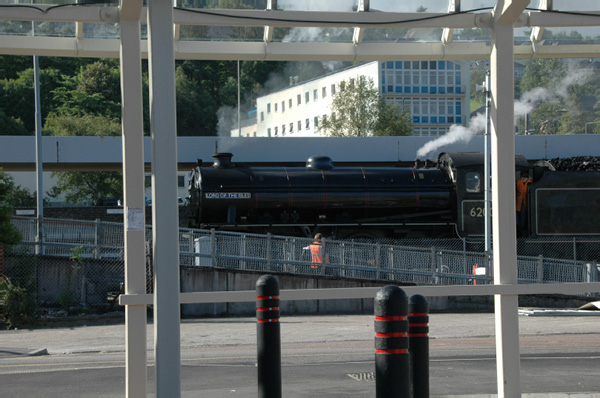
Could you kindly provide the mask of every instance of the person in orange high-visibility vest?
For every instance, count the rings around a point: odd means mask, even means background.
[[[528,173],[522,171],[520,180],[516,180],[516,200],[517,232],[517,236],[520,237],[524,234],[527,226],[527,192],[528,186],[532,181],[528,177]]]
[[[317,233],[314,237],[314,242],[310,245],[311,259],[312,263],[311,268],[318,268],[322,264],[328,262],[328,257],[321,241],[323,237],[321,233]]]

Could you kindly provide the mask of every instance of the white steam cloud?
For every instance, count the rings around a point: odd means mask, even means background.
[[[593,75],[592,71],[588,69],[584,69],[580,70],[572,70],[560,81],[555,85],[548,89],[539,87],[527,92],[523,94],[519,100],[515,102],[514,108],[515,118],[521,117],[526,115],[533,111],[541,102],[558,100],[559,98],[568,98],[568,87],[574,85],[581,85],[586,84]]]
[[[592,70],[574,70],[569,72],[565,78],[549,89],[539,87],[525,93],[514,104],[515,125],[518,118],[531,113],[541,102],[552,101],[568,97],[568,87],[574,85],[581,85],[586,84],[593,75]],[[427,143],[417,151],[417,158],[422,158],[444,146],[460,142],[468,143],[473,136],[477,134],[485,131],[486,120],[483,113],[472,118],[469,127],[458,125],[452,125],[447,133],[434,140]]]
[[[452,125],[446,134],[432,141],[427,142],[426,144],[417,151],[417,158],[421,158],[443,146],[459,142],[468,143],[475,134],[485,131],[486,119],[485,114],[479,114],[471,119],[470,127],[466,127],[461,125]]]

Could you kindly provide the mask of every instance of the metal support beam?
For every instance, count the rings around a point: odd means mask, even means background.
[[[268,43],[272,42],[274,26],[268,25],[264,27],[264,43]],[[267,0],[267,6],[266,10],[277,10],[277,0]]]
[[[355,27],[353,33],[353,43],[356,45],[362,43],[364,34],[364,28],[359,27]],[[370,10],[370,0],[359,0],[357,12],[369,12]]]
[[[453,33],[454,29],[450,28],[444,28],[442,33],[442,37],[441,40],[443,44],[447,44],[451,42],[452,40]],[[460,6],[460,0],[449,0],[448,11],[448,13],[453,13],[460,12],[461,7]]]
[[[532,45],[535,52],[536,43],[540,41],[542,38],[544,27],[536,26],[532,28],[530,36],[530,40]],[[540,0],[539,9],[547,10],[551,10],[553,6],[552,0]]]
[[[144,167],[143,116],[143,105],[140,42],[140,18],[142,6],[142,0],[127,0],[121,5],[120,40],[120,63],[122,102],[122,135],[124,210],[125,294],[146,294],[145,239]],[[146,336],[146,305],[129,305],[125,307],[126,337],[126,397],[131,398],[146,398],[147,371],[146,366],[147,357]]]
[[[172,3],[167,0],[148,0],[148,30],[150,85],[150,106],[152,153],[153,236],[154,314],[156,392],[157,398],[177,397],[181,396],[180,373],[180,318],[179,295],[179,256],[177,188],[177,154],[175,96],[175,73],[173,31],[173,12]]]
[[[493,15],[495,20],[497,24],[510,24],[511,26],[516,22],[530,2],[530,0],[499,0],[494,8]]]
[[[493,227],[492,225],[494,280],[494,284],[517,284],[515,181],[515,138],[513,122],[514,114],[514,78],[513,35],[514,29],[512,24],[495,24],[492,29],[492,51],[490,60],[491,74],[491,109],[492,179]],[[495,295],[497,376],[498,390],[498,397],[520,397],[520,366],[518,316],[518,295]]]

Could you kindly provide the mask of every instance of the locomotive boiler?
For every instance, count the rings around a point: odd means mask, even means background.
[[[190,227],[213,228],[291,234],[311,235],[318,230],[340,238],[351,237],[375,237],[393,234],[397,235],[418,234],[430,235],[451,234],[455,227],[456,213],[456,199],[455,184],[448,170],[440,167],[398,168],[335,167],[331,159],[325,156],[314,156],[308,159],[305,167],[263,167],[249,168],[232,163],[230,153],[216,153],[212,167],[196,167],[190,174],[189,186],[192,214]]]
[[[212,167],[198,166],[189,173],[189,201],[192,213],[189,224],[193,228],[212,228],[226,230],[301,236],[310,236],[317,232],[340,239],[349,238],[455,237],[482,236],[484,229],[483,153],[441,153],[434,164],[420,164],[416,162],[414,167],[336,167],[328,156],[314,156],[308,159],[305,167],[247,167],[233,163],[231,153],[216,153]],[[528,219],[526,233],[528,237],[556,235],[600,235],[600,172],[580,171],[554,171],[550,164],[544,163],[531,166],[523,156],[515,155],[516,173],[527,172],[532,180],[528,194]]]

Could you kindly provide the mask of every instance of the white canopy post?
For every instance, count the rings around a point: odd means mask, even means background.
[[[528,0],[507,0],[498,2],[493,14],[492,27],[492,48],[490,60],[491,95],[492,193],[493,222],[492,230],[494,254],[493,259],[495,284],[517,284],[516,229],[515,190],[515,152],[514,115],[514,23],[528,4]],[[496,345],[498,397],[517,397],[521,395],[520,382],[520,363],[518,317],[518,295],[495,295]]]
[[[125,294],[146,294],[145,243],[144,162],[142,78],[141,69],[140,34],[140,20],[142,8],[142,0],[130,0],[122,2],[120,9],[120,64],[122,103],[122,140],[123,162],[124,224]],[[146,398],[147,371],[146,366],[147,357],[146,336],[146,305],[125,305],[126,336],[126,397],[131,398]]]
[[[148,0],[148,30],[150,85],[150,104],[152,155],[153,237],[154,313],[156,392],[156,397],[161,398],[179,397],[181,393],[180,380],[180,319],[179,296],[179,236],[177,190],[177,144],[176,129],[174,36],[172,3],[168,0]]]

